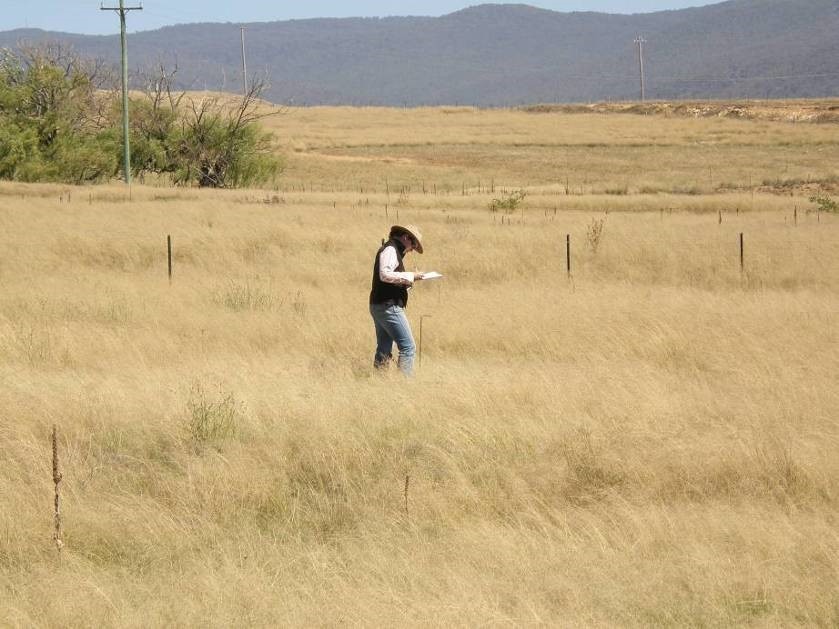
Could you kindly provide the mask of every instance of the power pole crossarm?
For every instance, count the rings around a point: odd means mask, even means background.
[[[119,13],[120,21],[121,51],[122,89],[123,128],[124,144],[124,176],[126,184],[130,185],[131,181],[130,158],[129,133],[128,94],[128,75],[127,52],[126,29],[126,16],[127,12],[137,10],[142,10],[142,6],[124,7],[124,0],[119,0],[119,7],[110,7],[100,6],[100,10],[107,11],[114,11]]]

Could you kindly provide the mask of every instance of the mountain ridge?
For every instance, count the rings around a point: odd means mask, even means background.
[[[643,35],[647,99],[746,98],[813,98],[839,95],[839,73],[834,69],[839,53],[839,4],[834,0],[730,0],[702,7],[628,15],[587,12],[562,13],[521,4],[477,5],[439,17],[323,18],[246,24],[247,67],[268,76],[271,84],[264,97],[279,103],[338,105],[460,105],[501,106],[549,102],[583,102],[639,99],[640,80],[635,36]],[[129,34],[129,60],[131,69],[178,64],[180,88],[236,91],[241,83],[241,50],[238,24],[205,22]],[[0,33],[0,47],[15,47],[21,39],[33,42],[52,40],[72,45],[80,54],[119,62],[118,35],[89,36],[19,29]]]

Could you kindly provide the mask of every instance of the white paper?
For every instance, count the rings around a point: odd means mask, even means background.
[[[423,278],[421,279],[426,280],[435,279],[443,277],[443,275],[438,272],[434,271],[429,271],[431,272],[427,272],[423,273]]]

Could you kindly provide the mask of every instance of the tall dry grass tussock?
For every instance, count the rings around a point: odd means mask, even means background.
[[[4,625],[546,625],[626,626],[691,625],[829,626],[839,622],[837,602],[839,464],[837,460],[839,240],[836,216],[806,213],[803,199],[748,193],[700,194],[565,195],[563,182],[514,181],[528,188],[527,202],[504,222],[487,210],[491,189],[433,195],[412,189],[399,209],[400,219],[422,225],[427,253],[408,262],[444,272],[444,280],[417,285],[408,310],[416,332],[424,314],[423,363],[413,381],[372,371],[373,332],[366,304],[372,253],[395,219],[385,188],[360,194],[349,179],[345,191],[178,191],[177,198],[159,199],[160,189],[135,187],[131,201],[114,202],[120,188],[75,189],[69,204],[48,187],[0,184],[0,409],[0,618]],[[59,427],[64,548],[59,559],[52,541],[51,426]],[[341,130],[345,112],[302,110],[312,128],[332,143],[357,142],[364,125]],[[520,113],[468,111],[445,119],[462,126],[506,121],[515,136]],[[455,144],[458,139],[425,124],[440,112],[388,112],[382,127],[421,124]],[[623,127],[615,121],[583,117],[583,127],[601,142]],[[809,141],[809,130],[778,125],[770,132]],[[173,237],[175,260],[171,286],[166,271],[166,234]],[[565,269],[565,234],[572,235],[572,276]],[[738,235],[746,234],[745,270],[739,268]],[[591,226],[603,220],[597,247],[591,246]],[[344,167],[309,156],[325,172]],[[719,124],[696,120],[696,134]]]

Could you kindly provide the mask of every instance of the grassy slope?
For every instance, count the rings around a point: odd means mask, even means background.
[[[758,193],[626,195],[570,194],[521,146],[532,171],[486,167],[505,146],[473,147],[483,130],[561,143],[541,117],[492,118],[494,111],[455,115],[377,110],[378,125],[349,127],[347,111],[312,109],[296,140],[306,147],[289,158],[290,173],[279,190],[208,193],[136,187],[130,205],[119,188],[74,189],[40,186],[0,185],[0,380],[0,618],[5,625],[332,624],[832,624],[839,623],[836,430],[839,255],[837,217],[806,213],[807,199]],[[445,272],[446,279],[417,287],[409,311],[416,336],[423,317],[423,365],[414,381],[369,373],[372,331],[365,304],[372,252],[397,210],[426,233],[427,253],[415,262]],[[755,128],[737,121],[680,121],[676,128],[631,117],[566,116],[554,119],[555,129],[578,127],[571,140],[610,145],[616,173],[637,167],[619,138],[656,132],[686,160],[693,159],[692,133],[703,139],[731,125],[741,139]],[[752,145],[736,147],[757,180],[776,176],[771,148],[791,143],[789,170],[816,168],[808,157],[836,138],[832,129],[760,123]],[[492,191],[463,195],[454,164],[462,159],[464,175],[529,189],[524,211],[502,219],[486,210]],[[59,561],[52,545],[49,430],[59,425],[63,468],[65,551]],[[378,161],[376,144],[396,144],[388,159],[403,158],[404,135],[424,133],[441,149],[439,167]],[[434,173],[450,194],[395,191]],[[176,273],[171,287],[166,279],[165,234],[173,235]],[[606,219],[598,253],[586,246],[591,221]],[[647,174],[652,185],[668,189],[685,184],[679,175]],[[617,182],[605,169],[588,171],[591,189]],[[574,278],[565,277],[565,234],[574,243]],[[739,273],[738,233],[746,233],[746,270]],[[742,166],[722,159],[716,167],[732,178]],[[836,176],[835,165],[823,161],[812,177]],[[320,152],[354,157],[357,171]],[[213,425],[221,434],[197,441]],[[275,124],[294,126],[291,114]]]

